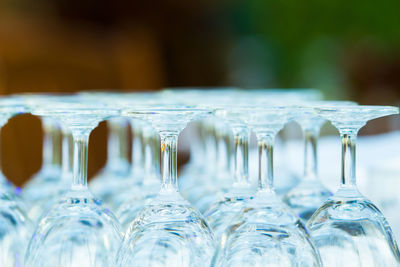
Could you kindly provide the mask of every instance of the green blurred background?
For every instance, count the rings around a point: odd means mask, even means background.
[[[124,90],[147,89],[152,90],[167,86],[218,86],[259,87],[312,87],[321,89],[329,98],[355,100],[363,104],[387,104],[398,105],[400,99],[400,0],[367,1],[352,1],[334,0],[316,1],[214,0],[192,1],[170,0],[158,1],[112,0],[1,0],[0,5],[0,93],[5,94],[21,92],[72,92],[85,89],[116,88]],[[7,176],[20,185],[34,172],[40,168],[41,158],[41,138],[40,121],[27,114],[10,121],[3,131],[2,140],[3,167]],[[93,175],[105,162],[106,127],[102,125],[93,132],[91,142],[97,144],[90,148],[89,174]],[[381,132],[390,128],[387,124],[377,123],[371,132]]]

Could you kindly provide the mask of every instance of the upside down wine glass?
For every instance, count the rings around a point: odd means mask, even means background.
[[[31,232],[31,223],[25,212],[25,207],[21,199],[16,195],[14,186],[8,181],[0,170],[0,266],[8,267],[21,266],[23,263],[23,257],[27,245],[27,241]],[[18,114],[25,112],[24,106],[20,103],[12,99],[4,98],[0,98],[0,128],[5,125],[10,118]]]
[[[400,262],[399,252],[390,227],[378,208],[358,191],[356,183],[356,150],[356,141],[357,133],[369,120],[398,113],[399,109],[395,107],[375,106],[345,106],[341,107],[317,108],[318,113],[324,118],[330,121],[340,132],[342,147],[341,182],[338,191],[319,208],[310,219],[307,226],[316,246],[319,250],[324,266],[399,266]]]
[[[232,140],[231,135],[231,130],[227,124],[220,119],[214,119],[213,126],[213,138],[215,150],[214,153],[215,170],[204,177],[201,182],[203,183],[202,188],[194,205],[203,213],[209,210],[210,208],[215,202],[220,200],[223,195],[228,192],[232,185],[231,157],[232,155],[231,142]]]
[[[234,145],[234,177],[232,186],[228,190],[221,198],[216,200],[205,214],[206,218],[214,232],[216,240],[220,240],[221,235],[230,224],[232,220],[241,209],[246,201],[253,197],[254,190],[249,181],[248,170],[248,156],[249,134],[249,130],[247,126],[240,118],[240,112],[236,112],[236,108],[225,107],[217,110],[216,115],[221,118],[230,126],[233,133]]]
[[[28,214],[35,224],[39,221],[42,215],[49,210],[58,199],[67,192],[70,186],[72,177],[71,158],[71,139],[69,130],[62,126],[59,121],[47,116],[41,116],[41,121],[43,122],[45,135],[44,139],[43,152],[44,161],[42,169],[32,181],[28,185],[24,187],[23,195],[31,205]],[[59,99],[61,95],[49,94],[28,94],[20,96],[24,101],[27,108],[33,115],[36,107],[40,107],[47,104],[52,101]],[[49,166],[52,161],[53,163]]]
[[[107,125],[109,130],[109,135],[107,143],[107,161],[105,167],[91,181],[89,186],[95,196],[99,198],[106,205],[114,211],[116,211],[120,203],[115,198],[119,188],[128,180],[130,172],[130,164],[128,160],[128,147],[127,143],[128,137],[128,130],[129,122],[124,118],[112,118],[107,121]]]
[[[192,166],[195,164],[189,162],[188,167],[189,172],[185,173],[179,177],[179,184],[182,189],[182,195],[202,213],[205,211],[198,203],[202,196],[212,194],[207,189],[207,185],[212,181],[215,185],[217,154],[216,156],[215,122],[215,118],[209,117],[197,122],[198,137],[192,139],[202,139],[202,148],[198,153],[204,157],[200,160],[208,166],[197,167],[197,174],[196,171],[196,166]],[[199,144],[191,148],[192,152],[195,154],[197,153],[192,149],[199,148]],[[194,168],[192,170],[190,165]]]
[[[103,208],[87,188],[87,163],[88,141],[90,133],[101,121],[118,115],[119,111],[98,103],[83,102],[78,99],[61,98],[35,108],[34,113],[40,116],[48,116],[58,120],[72,132],[74,145],[73,178],[71,188],[42,218],[37,227],[35,232],[30,241],[25,259],[26,265],[31,267],[70,266],[88,267],[95,266],[113,266],[116,252],[122,239],[122,232],[115,216],[108,210]]]
[[[201,212],[204,213],[214,201],[220,184],[222,188],[226,184],[226,180],[229,180],[228,187],[230,184],[231,175],[221,171],[221,165],[230,160],[229,156],[224,156],[218,146],[222,138],[216,137],[218,121],[214,118],[206,118],[189,126],[188,136],[191,135],[190,148],[190,161],[184,165],[180,173],[179,180],[179,185],[183,196]],[[205,107],[212,107],[213,102],[220,104],[230,99],[231,95],[238,91],[238,88],[226,87],[206,87],[180,88],[165,88],[161,94],[174,103],[181,103]]]
[[[44,209],[43,210],[44,203],[49,199],[47,198],[53,196],[55,192],[59,192],[56,188],[60,187],[61,167],[61,135],[60,127],[56,121],[48,118],[41,118],[44,138],[43,139],[43,162],[40,171],[33,176],[23,188],[23,198],[27,200],[30,205],[28,214],[32,221],[36,222],[42,214]]]
[[[121,224],[123,230],[127,231],[130,225],[137,215],[144,207],[147,202],[156,197],[160,189],[161,184],[159,174],[159,137],[157,133],[148,122],[141,122],[143,151],[144,174],[140,185],[131,187],[130,195],[117,211],[116,214]],[[136,124],[139,120],[135,120]]]
[[[254,107],[243,109],[237,109],[238,116],[247,123],[256,134],[258,140],[259,156],[259,164],[258,190],[253,199],[249,200],[237,214],[221,237],[212,266],[236,266],[240,267],[247,266],[320,266],[320,261],[318,253],[315,249],[305,229],[300,220],[280,198],[275,193],[273,186],[273,147],[276,134],[281,130],[288,119],[291,112],[297,112],[287,107]]]
[[[90,187],[93,188],[98,195],[113,211],[118,212],[121,208],[132,196],[132,189],[140,189],[145,175],[145,166],[143,136],[142,121],[130,120],[123,118],[112,118],[108,123],[110,130],[110,134],[108,142],[108,156],[107,167],[108,171],[102,173],[100,179],[95,179],[90,183]],[[103,102],[111,106],[117,105],[123,108],[126,106],[141,106],[149,102],[154,102],[158,95],[154,93],[135,92],[129,93],[101,92],[87,92],[81,94],[84,99],[90,99],[94,100],[99,99]],[[130,126],[132,135],[132,153],[131,162],[128,162],[128,146],[127,141],[128,135],[127,126]]]
[[[177,182],[177,141],[179,133],[189,121],[210,113],[206,110],[195,108],[174,105],[170,107],[142,108],[125,110],[121,113],[126,116],[145,120],[151,123],[160,135],[161,143],[161,171],[162,183],[160,193],[147,204],[132,223],[126,235],[118,253],[117,266],[183,266],[187,267],[194,266],[208,266],[214,250],[214,242],[213,235],[207,224],[200,213],[193,208],[187,201],[182,198],[178,191]]]
[[[131,165],[128,159],[128,139],[129,121],[124,118],[117,117],[107,120],[108,135],[107,146],[107,160],[104,168],[90,181],[89,186],[95,197],[100,199],[103,203],[113,211],[116,211],[121,203],[119,198],[123,189],[130,186],[126,186],[130,179],[130,171]],[[114,105],[122,99],[126,99],[126,94],[121,92],[105,91],[92,91],[84,91],[79,93],[78,96],[84,100],[93,101],[100,101],[110,106]]]
[[[346,101],[309,101],[311,102],[306,102],[300,106],[296,107],[296,113],[293,117],[296,122],[300,125],[303,130],[304,140],[304,171],[299,183],[286,194],[283,199],[297,214],[305,224],[308,220],[327,198],[331,196],[332,194],[321,182],[318,176],[318,157],[317,144],[320,131],[322,126],[327,121],[316,112],[316,107],[322,107],[356,105],[356,102]]]

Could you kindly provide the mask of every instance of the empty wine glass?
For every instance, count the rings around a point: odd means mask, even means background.
[[[229,191],[229,186],[232,182],[232,176],[230,173],[231,163],[230,165],[231,149],[230,145],[231,137],[230,132],[221,120],[211,120],[212,123],[202,123],[203,131],[206,130],[204,141],[205,151],[212,151],[205,154],[205,166],[196,173],[189,173],[184,176],[185,188],[185,195],[202,212],[209,210],[212,204],[221,199],[221,195]],[[260,89],[244,90],[233,89],[229,90],[197,90],[188,91],[184,94],[186,102],[195,101],[199,105],[221,107],[232,107],[244,105],[265,104],[269,102],[295,102],[320,99],[322,97],[321,93],[315,90],[307,89]],[[293,187],[294,176],[287,175],[280,180],[283,187]],[[193,181],[190,183],[186,182],[186,180]],[[191,184],[191,188],[186,185]]]
[[[117,192],[121,192],[122,188],[127,184],[130,179],[130,163],[128,159],[128,136],[129,122],[126,118],[114,117],[107,121],[108,132],[107,149],[107,160],[105,166],[90,182],[89,186],[94,195],[114,211],[118,209],[121,203],[122,202],[118,199],[119,195]],[[125,98],[127,93],[108,91],[92,91],[84,91],[79,93],[79,96],[84,99],[91,101],[100,101],[111,106]]]
[[[31,223],[26,214],[26,209],[19,195],[19,189],[16,188],[8,181],[0,170],[0,266],[9,267],[22,266],[23,262],[23,256],[25,252],[28,238],[31,233]],[[0,99],[0,127],[4,126],[10,118],[18,114],[24,113],[25,109],[21,102],[15,99],[5,97]]]
[[[258,190],[254,197],[244,204],[242,210],[236,214],[235,218],[229,222],[229,225],[221,237],[214,259],[213,266],[320,266],[320,258],[299,218],[286,206],[274,192],[273,183],[273,147],[276,134],[284,125],[288,119],[290,113],[297,113],[295,109],[284,107],[253,107],[249,108],[237,108],[235,111],[238,117],[247,123],[256,134],[258,140],[259,156],[259,167]]]
[[[318,166],[317,143],[321,127],[327,121],[316,112],[316,107],[342,106],[349,105],[356,105],[356,102],[346,101],[310,101],[302,104],[296,108],[296,113],[293,117],[298,124],[302,127],[304,136],[304,171],[299,183],[286,194],[283,199],[297,214],[305,224],[311,216],[332,193],[321,183],[318,177]]]
[[[94,195],[99,198],[102,202],[114,211],[116,211],[121,203],[115,200],[116,195],[122,185],[129,178],[130,172],[130,164],[128,158],[128,147],[127,143],[128,139],[128,130],[129,122],[124,118],[112,118],[107,121],[109,135],[107,145],[107,161],[105,166],[91,181],[89,186]]]
[[[44,212],[48,210],[59,197],[66,193],[70,186],[72,174],[70,164],[67,165],[63,162],[71,158],[69,154],[70,149],[66,146],[65,142],[70,142],[68,137],[69,131],[61,125],[59,121],[49,117],[42,117],[41,117],[44,127],[44,142],[43,146],[44,162],[41,171],[36,175],[32,179],[24,188],[23,193],[24,197],[30,205],[28,214],[35,224],[37,223]],[[17,96],[24,100],[25,105],[30,112],[37,106],[44,105],[50,101],[57,99],[62,95],[50,94],[23,94]]]
[[[307,226],[316,246],[319,250],[324,266],[400,266],[399,252],[391,230],[386,220],[377,207],[362,195],[357,189],[355,168],[356,158],[356,139],[358,130],[364,126],[368,120],[399,113],[399,109],[395,107],[375,106],[345,106],[341,107],[317,108],[319,115],[328,120],[340,131],[342,147],[341,182],[338,191],[319,208],[309,220]]]
[[[214,242],[213,235],[207,224],[200,213],[193,208],[187,201],[182,198],[178,191],[177,182],[177,141],[179,133],[189,121],[210,113],[206,110],[192,107],[172,105],[168,107],[153,107],[124,110],[122,114],[126,116],[145,120],[151,123],[160,135],[161,143],[161,173],[162,183],[160,193],[147,204],[132,223],[126,235],[118,253],[117,262],[118,266],[208,266],[214,250]]]
[[[230,139],[226,135],[222,137],[223,131],[220,130],[220,119],[209,117],[206,119],[192,123],[188,128],[188,133],[191,137],[190,144],[190,159],[188,163],[183,166],[179,176],[179,186],[184,197],[197,208],[200,212],[204,213],[215,200],[215,196],[218,192],[220,188],[222,191],[228,179],[231,185],[231,176],[227,174],[226,169],[230,167],[230,158],[231,154],[226,155],[221,143],[225,139]],[[201,106],[207,108],[214,102],[220,103],[230,100],[231,95],[236,93],[239,89],[231,87],[207,87],[179,88],[168,88],[163,90],[162,95],[174,103]],[[221,166],[225,164],[225,169]]]
[[[242,208],[245,202],[249,200],[254,195],[254,189],[249,181],[248,172],[248,156],[249,130],[247,124],[242,121],[239,117],[240,113],[236,112],[236,108],[225,107],[217,110],[216,115],[226,121],[230,126],[233,133],[234,145],[234,177],[232,186],[220,199],[216,200],[205,214],[206,218],[214,232],[217,241],[219,240],[222,234],[230,224],[232,220]]]
[[[220,119],[212,119],[212,131],[209,131],[208,135],[210,135],[208,143],[214,148],[213,152],[214,156],[209,158],[209,161],[215,162],[215,166],[209,169],[212,171],[203,171],[204,177],[199,177],[198,181],[201,181],[201,186],[197,186],[198,188],[194,184],[192,190],[187,192],[187,196],[191,196],[194,205],[198,208],[200,212],[204,213],[210,209],[211,205],[220,200],[223,194],[228,192],[232,185],[231,159],[232,155],[232,148],[231,144],[232,140],[230,127]]]
[[[131,189],[130,195],[117,211],[117,216],[124,231],[128,230],[129,226],[136,217],[138,213],[143,209],[147,202],[156,197],[160,189],[161,184],[159,174],[159,138],[158,134],[148,122],[141,122],[143,149],[144,175],[139,186],[133,186]],[[137,125],[138,120],[135,120]]]
[[[55,191],[55,187],[59,185],[61,174],[61,132],[60,127],[56,121],[48,118],[42,118],[43,137],[43,161],[42,166],[38,173],[34,174],[30,180],[25,184],[22,193],[24,197],[30,205],[28,213],[29,217],[35,222],[37,221],[43,212],[42,205],[46,200],[47,192],[50,194]]]
[[[87,188],[87,163],[88,141],[90,133],[101,121],[119,115],[119,111],[97,102],[82,101],[82,99],[72,97],[72,98],[61,97],[36,107],[31,111],[36,115],[50,117],[58,120],[72,132],[74,145],[73,176],[71,188],[41,219],[30,241],[25,258],[26,265],[31,267],[40,266],[113,266],[116,252],[122,240],[122,232],[115,216],[108,210],[103,208]]]
[[[90,186],[94,191],[95,195],[97,196],[114,211],[118,212],[124,204],[132,200],[133,191],[138,191],[141,187],[146,174],[145,167],[143,136],[142,122],[140,120],[121,118],[114,118],[108,121],[110,132],[108,143],[108,158],[106,166],[101,173],[92,180]],[[122,92],[100,91],[81,92],[80,96],[85,99],[94,100],[99,100],[111,106],[119,105],[119,107],[140,106],[150,102],[154,102],[158,95],[157,93],[145,92]],[[130,126],[132,135],[132,158],[130,164],[128,161],[127,130],[126,126]]]

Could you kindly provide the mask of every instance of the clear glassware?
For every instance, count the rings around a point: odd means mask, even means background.
[[[211,133],[211,137],[209,142],[211,146],[215,147],[214,156],[211,162],[215,162],[214,168],[209,168],[213,171],[207,173],[203,171],[205,176],[200,180],[202,185],[199,189],[194,185],[193,190],[188,192],[187,194],[192,197],[193,204],[199,211],[203,213],[207,212],[214,203],[222,198],[224,194],[229,192],[229,190],[232,186],[232,181],[233,181],[231,168],[232,148],[232,140],[231,131],[228,125],[219,119],[214,119],[213,124],[213,130]]]
[[[41,169],[23,188],[23,196],[29,204],[28,215],[35,224],[39,221],[44,212],[48,210],[52,205],[54,201],[67,192],[70,186],[71,176],[71,172],[67,173],[65,170],[66,167],[63,161],[70,158],[69,154],[64,154],[71,150],[65,146],[64,142],[70,142],[66,136],[70,135],[65,128],[60,125],[59,121],[53,119],[49,117],[41,117],[44,131],[43,154],[43,165]],[[56,94],[23,94],[18,96],[25,104],[28,110],[35,106],[47,103],[61,96]]]
[[[94,195],[99,199],[114,212],[120,207],[122,200],[121,200],[124,189],[130,187],[131,164],[129,160],[128,140],[130,123],[126,118],[117,117],[119,118],[113,118],[107,121],[108,132],[107,151],[107,160],[104,168],[102,168],[96,176],[91,179],[89,186]],[[118,104],[123,100],[128,97],[128,93],[118,92],[108,90],[100,91],[96,90],[92,91],[84,91],[79,93],[79,97],[86,100],[93,101],[100,101],[111,106]]]
[[[203,213],[207,211],[213,203],[220,199],[223,194],[227,192],[232,181],[232,175],[230,174],[231,162],[231,134],[220,120],[209,120],[211,123],[204,122],[200,124],[199,135],[204,148],[204,153],[193,152],[194,156],[194,164],[189,163],[187,168],[189,172],[184,171],[179,181],[183,188],[183,195]],[[194,89],[171,91],[170,94],[176,98],[181,99],[184,103],[218,107],[235,106],[246,105],[246,103],[253,105],[257,103],[264,104],[271,102],[296,102],[322,99],[322,95],[319,91],[311,89],[259,89],[241,90],[233,88],[225,88],[223,89],[212,89],[204,90]],[[280,173],[279,185],[279,189],[293,187],[297,182],[295,175]],[[202,151],[196,141],[193,143],[192,151]],[[202,160],[197,160],[197,154],[204,155]]]
[[[301,218],[303,223],[306,223],[315,211],[320,207],[322,203],[333,194],[323,185],[318,177],[318,165],[317,144],[320,131],[322,126],[327,121],[316,112],[316,107],[342,106],[349,105],[356,105],[356,102],[344,101],[309,101],[297,107],[293,119],[300,125],[303,130],[304,140],[304,171],[299,183],[286,194],[283,198],[284,202],[289,205],[289,207],[295,211],[297,215]]]
[[[24,186],[22,195],[29,205],[28,215],[33,222],[37,222],[44,210],[43,205],[48,200],[47,198],[55,195],[59,190],[54,188],[61,186],[65,189],[60,183],[61,171],[61,142],[62,134],[58,125],[55,121],[44,117],[42,120],[44,136],[43,145],[43,162],[40,171],[33,176]]]
[[[222,195],[220,199],[216,200],[205,214],[206,218],[214,232],[216,240],[220,240],[221,236],[230,224],[232,220],[240,211],[248,200],[254,196],[254,189],[249,181],[248,170],[248,158],[249,130],[247,124],[240,119],[240,112],[235,111],[238,109],[226,107],[227,108],[221,108],[216,111],[216,115],[226,121],[230,126],[233,133],[234,145],[234,179],[232,179],[233,184],[228,190],[228,192]]]
[[[220,174],[220,159],[224,156],[222,151],[218,146],[220,141],[228,136],[229,140],[229,134],[221,138],[222,131],[217,132],[219,128],[219,121],[214,118],[209,118],[199,121],[197,121],[189,126],[190,136],[190,161],[182,167],[179,176],[179,185],[182,195],[199,210],[204,213],[215,200],[214,196],[217,192],[220,185],[223,187],[226,182],[226,173],[224,169]],[[196,87],[192,88],[178,87],[176,88],[167,88],[162,91],[161,95],[174,103],[202,106],[208,108],[212,102],[219,100],[219,103],[227,101],[231,95],[237,93],[239,89],[231,87]],[[229,156],[225,156],[223,160],[224,162],[228,159],[227,164],[230,164],[230,153]]]
[[[162,182],[161,189],[157,196],[146,204],[143,210],[139,212],[136,218],[132,223],[125,237],[117,257],[117,266],[209,266],[215,246],[212,232],[200,213],[193,208],[179,193],[177,183],[177,141],[179,133],[189,121],[210,113],[206,110],[190,107],[171,105],[170,107],[138,108],[123,111],[123,115],[148,121],[160,133],[161,145],[161,174]]]
[[[19,195],[19,189],[14,187],[5,177],[0,170],[0,266],[8,267],[21,266],[23,265],[23,255],[24,255],[31,230],[32,225],[26,213],[26,208]],[[4,126],[11,117],[25,112],[24,106],[17,100],[5,97],[0,99],[0,127]]]
[[[290,113],[296,113],[293,109],[285,107],[253,107],[244,109],[236,108],[237,116],[246,122],[257,135],[259,152],[259,167],[258,190],[254,197],[244,204],[242,210],[236,214],[235,218],[229,222],[229,225],[221,236],[220,242],[214,258],[212,266],[320,266],[320,259],[317,251],[310,240],[308,234],[300,220],[280,198],[275,193],[273,186],[273,150],[275,135],[281,130],[288,119]]]
[[[94,189],[94,193],[114,211],[118,212],[124,204],[129,202],[132,197],[132,191],[138,191],[142,187],[145,176],[145,166],[142,121],[133,119],[119,118],[108,121],[110,124],[109,149],[108,162],[106,167],[102,173],[96,178],[91,181],[90,187]],[[120,107],[142,106],[149,103],[154,103],[158,96],[158,93],[146,92],[123,92],[101,91],[82,92],[80,96],[85,99],[94,100],[99,99],[111,106],[117,105]],[[130,125],[132,136],[132,155],[131,163],[127,161],[128,156],[127,135],[126,126]],[[115,141],[119,141],[117,145]],[[116,164],[117,160],[120,163]]]
[[[112,189],[110,192],[112,207],[115,212],[122,215],[121,212],[122,207],[126,208],[132,203],[131,201],[136,197],[133,192],[139,192],[143,193],[142,188],[146,178],[145,159],[144,128],[143,130],[144,125],[143,121],[135,119],[129,119],[130,123],[132,136],[131,157],[131,166],[128,175],[122,179],[111,181],[110,179],[110,184],[113,184]],[[130,219],[133,214],[121,219],[124,220],[124,228],[129,225],[131,221],[127,222],[129,216]],[[142,195],[135,199],[136,201],[144,195]]]
[[[253,94],[251,103],[259,105],[268,100],[269,104],[278,105],[301,104],[305,102],[311,102],[320,101],[324,98],[322,92],[316,89],[308,88],[271,89],[259,89],[246,90],[245,92]],[[287,193],[300,182],[301,178],[287,166],[291,162],[287,162],[286,158],[279,158],[275,164],[275,176],[278,178],[274,184],[275,191],[278,195],[283,196]],[[252,175],[258,173],[258,170],[253,168],[258,164],[249,165],[250,171],[250,179],[252,183],[257,183],[257,175]],[[281,145],[285,148],[287,137],[287,135],[291,135],[290,128],[284,128],[281,136]],[[257,155],[257,152],[253,153]]]
[[[317,108],[319,115],[330,121],[340,132],[342,148],[342,172],[339,190],[319,208],[309,220],[307,226],[316,246],[319,250],[324,266],[399,266],[400,262],[399,251],[390,227],[379,209],[358,191],[356,183],[356,170],[355,166],[356,160],[356,139],[358,130],[364,126],[368,120],[399,113],[398,107],[372,106],[344,106],[341,107]]]
[[[73,155],[73,176],[71,188],[41,219],[29,243],[25,259],[26,266],[34,267],[57,266],[113,266],[115,259],[116,252],[122,240],[122,232],[115,216],[107,209],[103,208],[88,189],[87,184],[87,161],[88,143],[90,132],[97,126],[100,121],[119,115],[119,111],[97,102],[82,101],[82,99],[61,97],[51,101],[46,105],[41,105],[31,109],[35,115],[44,116],[59,120],[63,126],[69,129],[72,133],[74,146]]]
[[[130,195],[117,211],[116,214],[121,224],[123,230],[127,231],[130,225],[134,220],[139,212],[144,208],[146,204],[157,196],[160,190],[161,185],[159,164],[159,144],[160,140],[157,132],[153,129],[149,123],[143,122],[141,123],[143,148],[144,175],[140,184],[136,186],[131,186]]]
[[[94,195],[98,198],[113,211],[117,210],[121,202],[115,199],[120,188],[129,177],[130,175],[130,163],[128,159],[128,133],[129,121],[124,118],[111,118],[107,123],[109,130],[109,134],[107,146],[107,161],[105,166],[90,182],[89,186]]]

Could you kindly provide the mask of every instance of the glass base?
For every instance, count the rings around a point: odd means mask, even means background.
[[[145,207],[138,215],[130,227],[118,255],[118,266],[182,266],[188,267],[209,266],[215,247],[213,235],[207,224],[199,212],[193,209],[188,202],[181,197],[178,192],[172,190],[167,192],[162,190],[159,195],[148,204]]]
[[[219,240],[226,229],[232,222],[232,221],[243,208],[247,202],[254,196],[252,188],[234,188],[234,190],[224,195],[220,201],[214,203],[211,207],[205,214],[206,218],[214,232],[217,241]]]
[[[245,209],[236,217],[221,238],[220,246],[214,259],[214,266],[303,266],[320,266],[320,261],[319,256],[311,242],[305,229],[297,216],[295,216],[287,206],[273,193],[258,192],[256,196],[245,205]]]
[[[83,189],[81,190],[70,190],[41,220],[29,244],[26,256],[26,266],[34,267],[67,266],[103,266],[114,266],[115,256],[122,239],[122,232],[116,218],[110,211],[101,207],[88,190]]]
[[[393,237],[391,229],[384,217],[375,205],[357,193],[358,191],[352,192],[356,194],[348,195],[349,191],[340,189],[334,196],[323,204],[315,213],[310,220],[307,225],[314,243],[319,250],[324,266],[398,266],[400,263],[400,257],[398,249]]]
[[[151,201],[157,196],[160,190],[160,183],[153,184],[145,185],[138,187],[131,188],[130,193],[130,197],[121,205],[116,214],[119,221],[124,232],[126,232],[131,224],[137,216],[140,211]]]
[[[324,187],[318,180],[314,181],[304,181],[299,184],[291,190],[284,196],[283,201],[299,216],[303,223],[305,223],[310,219],[313,214],[332,194],[329,190]]]
[[[189,187],[185,192],[184,197],[203,214],[211,208],[212,204],[223,198],[224,194],[227,193],[232,186],[232,179],[231,175],[218,176],[209,174],[208,176],[198,177],[197,181],[197,185],[193,185],[190,189]],[[198,181],[202,181],[202,184],[198,184]]]

